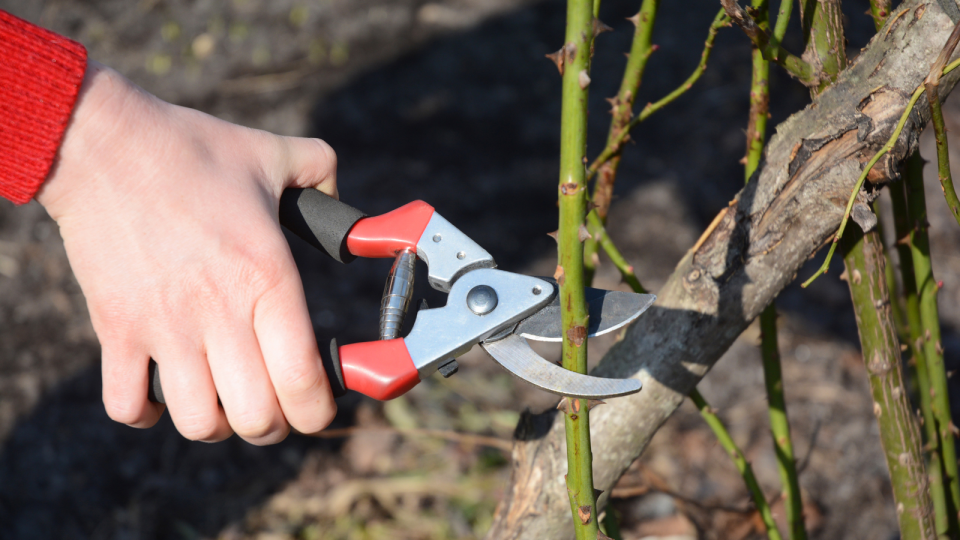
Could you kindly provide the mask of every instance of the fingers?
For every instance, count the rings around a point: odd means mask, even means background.
[[[113,420],[137,428],[149,428],[156,424],[163,412],[164,405],[150,402],[147,397],[149,357],[147,353],[132,347],[124,347],[112,344],[104,344],[102,366],[103,392],[103,401],[107,414]]]
[[[286,172],[283,187],[298,187],[303,188],[314,187],[334,198],[338,198],[336,174],[337,168],[337,156],[333,149],[325,142],[319,139],[285,137],[280,140],[283,148],[282,157],[284,164],[283,170]]]
[[[250,443],[258,445],[274,444],[283,440],[289,432],[289,427],[280,408],[266,368],[250,320],[224,321],[212,334],[207,336],[208,361],[229,424],[238,435]]]
[[[301,283],[292,259],[288,254],[281,280],[257,302],[254,312],[254,326],[265,364],[284,415],[291,426],[301,433],[314,433],[323,429],[332,421],[337,409],[330,391],[307,308]]]
[[[184,343],[175,343],[166,345],[153,356],[158,365],[165,400],[173,422],[178,431],[187,439],[209,442],[217,442],[228,438],[233,432],[222,409],[218,404],[217,392],[203,351]]]

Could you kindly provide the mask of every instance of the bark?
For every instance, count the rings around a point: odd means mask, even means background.
[[[865,162],[886,142],[911,94],[922,81],[954,26],[934,1],[906,1],[848,69],[809,106],[782,123],[770,141],[757,178],[745,187],[722,213],[718,224],[684,257],[658,295],[658,302],[627,331],[624,339],[609,352],[594,373],[609,377],[637,377],[645,388],[633,396],[614,399],[591,413],[595,486],[607,493],[657,430],[745,328],[797,274],[802,264],[834,234],[841,220],[845,204]],[[571,539],[569,504],[563,478],[566,470],[563,416],[553,412],[524,416],[517,427],[512,477],[487,538],[495,539],[534,538]],[[896,176],[900,163],[914,148],[929,111],[923,98],[905,127],[893,151],[878,163],[861,198],[865,204],[876,195],[875,185]],[[956,72],[942,79],[939,90],[942,98],[957,84]]]

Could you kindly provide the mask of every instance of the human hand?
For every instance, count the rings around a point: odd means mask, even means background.
[[[87,300],[92,322],[102,348],[103,402],[110,418],[138,428],[155,425],[165,406],[147,401],[149,358],[157,360],[169,414],[180,433],[191,440],[220,441],[235,432],[254,445],[280,442],[292,428],[304,433],[318,432],[331,422],[336,409],[321,362],[299,275],[277,219],[279,197],[286,187],[314,187],[336,197],[336,157],[330,146],[320,140],[283,137],[230,124],[199,112],[166,103],[140,89],[109,68],[91,61],[69,126],[53,169],[37,198],[58,223],[72,268]]]

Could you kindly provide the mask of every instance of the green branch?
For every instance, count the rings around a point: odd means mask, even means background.
[[[876,30],[879,31],[883,26],[889,16],[891,7],[890,0],[870,0],[870,13],[874,21]]]
[[[583,163],[586,157],[589,73],[595,23],[593,0],[568,0],[566,33],[563,47],[560,52],[563,67],[561,127],[560,172],[558,191],[559,203],[558,266],[555,276],[560,288],[561,319],[564,336],[562,343],[562,363],[564,368],[585,374],[587,370],[586,330],[588,322],[584,290],[582,229],[586,215],[586,181]],[[566,399],[565,420],[568,466],[566,481],[577,540],[596,540],[599,531],[596,498],[593,485],[592,454],[587,400]]]
[[[927,487],[928,482],[921,451],[920,433],[903,382],[899,343],[889,307],[890,298],[884,273],[885,259],[882,243],[876,230],[866,235],[856,228],[842,240],[847,280],[850,289],[866,367],[883,449],[891,479],[902,540],[923,540],[935,538],[935,530],[931,499]]]
[[[618,154],[629,138],[629,133],[634,127],[678,98],[693,86],[705,70],[710,57],[716,36],[719,29],[729,25],[730,20],[721,9],[715,17],[709,29],[708,33],[698,66],[686,80],[678,87],[667,95],[655,102],[647,104],[638,115],[631,120],[625,129],[621,131],[615,140],[609,142],[602,152],[590,165],[587,172],[587,179],[592,178],[597,172],[599,168],[613,156]]]
[[[934,127],[938,161],[938,176],[944,195],[951,212],[960,225],[960,203],[953,185],[949,159],[949,150],[947,144],[947,132],[942,112],[938,89],[942,70],[960,40],[960,24],[957,24],[937,59],[934,63],[928,76],[924,82],[924,86],[931,113],[931,120]]]
[[[763,492],[759,485],[750,465],[722,422],[695,387],[689,395],[704,419],[715,435],[721,445],[731,458],[744,480],[752,498],[755,506],[766,528],[769,540],[781,540],[781,536],[774,520],[771,510]]]
[[[820,83],[812,66],[800,58],[784,49],[781,44],[782,32],[785,32],[786,22],[784,22],[782,29],[778,23],[777,30],[781,30],[781,35],[769,35],[757,22],[752,16],[748,14],[738,5],[736,0],[720,0],[726,13],[734,23],[741,28],[757,49],[761,51],[765,59],[777,63],[806,86],[814,86]],[[789,7],[781,4],[781,11],[787,8],[786,13],[789,14]]]
[[[916,369],[922,423],[926,440],[925,449],[928,456],[928,464],[930,483],[930,491],[935,513],[935,526],[938,537],[944,537],[951,532],[944,485],[941,452],[935,418],[932,410],[929,372],[922,348],[923,336],[913,259],[910,244],[911,228],[905,193],[905,184],[917,182],[922,183],[923,158],[916,151],[906,162],[903,173],[903,181],[890,187],[891,198],[894,215],[894,223],[905,299],[906,315],[909,332],[909,346]]]
[[[948,518],[951,531],[958,531],[957,512],[960,507],[960,484],[950,408],[946,374],[943,362],[943,351],[941,343],[937,299],[939,286],[934,279],[930,258],[927,218],[922,174],[911,174],[905,177],[907,184],[907,201],[912,231],[908,237],[915,274],[915,282],[918,295],[921,330],[920,338],[929,382],[930,407],[935,421],[946,488]]]
[[[652,43],[652,32],[660,0],[643,0],[640,10],[631,20],[636,27],[630,51],[619,90],[616,96],[610,99],[612,117],[607,140],[608,146],[620,137],[623,131],[627,129],[633,114],[634,102],[644,74],[648,59],[655,49]],[[606,224],[606,218],[613,193],[613,189],[620,160],[621,145],[600,168],[599,175],[594,187],[591,199],[602,223]],[[585,284],[591,284],[595,273],[598,244],[591,236],[584,245]]]

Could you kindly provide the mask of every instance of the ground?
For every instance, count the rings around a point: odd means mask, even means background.
[[[35,202],[20,208],[0,201],[0,538],[200,538],[246,539],[477,538],[484,534],[508,474],[506,448],[520,410],[552,407],[557,400],[513,379],[476,349],[463,358],[457,376],[427,380],[405,397],[385,404],[351,396],[341,401],[333,438],[294,437],[265,449],[235,439],[212,445],[186,442],[167,420],[143,432],[109,422],[100,401],[99,348],[54,224]],[[504,270],[551,275],[555,264],[556,206],[560,79],[545,55],[561,46],[565,5],[558,0],[139,0],[0,0],[1,8],[79,40],[100,60],[160,97],[241,124],[285,134],[322,136],[339,152],[342,199],[374,215],[420,197],[489,250]],[[813,539],[896,539],[896,519],[848,294],[837,267],[804,292],[793,284],[778,300],[786,392]],[[690,93],[640,126],[626,152],[611,216],[611,232],[645,284],[655,292],[712,218],[740,189],[749,78],[749,45],[737,29],[724,29],[704,78]],[[761,539],[741,478],[689,402],[671,418],[612,494],[627,539]],[[380,295],[389,262],[363,261],[340,267],[291,237],[320,342],[374,339]],[[774,498],[780,486],[768,431],[756,327],[750,327],[699,386],[747,454],[768,496]],[[716,1],[663,2],[653,40],[661,47],[651,58],[639,101],[653,100],[680,84],[696,64]],[[942,200],[932,167],[927,167],[931,232],[949,366],[960,360],[960,231]],[[606,1],[600,15],[615,30],[598,38],[591,88],[590,153],[600,151],[608,120],[604,98],[616,93],[638,1]],[[773,124],[808,102],[806,91],[780,74],[773,79]],[[851,56],[867,42],[872,24],[863,1],[846,1]],[[625,289],[610,262],[603,262],[595,285]],[[422,273],[417,288],[436,306],[443,298],[427,289]],[[589,353],[596,362],[610,341],[595,340]],[[923,155],[934,156],[930,138],[924,138]],[[812,274],[816,259],[800,276]]]

